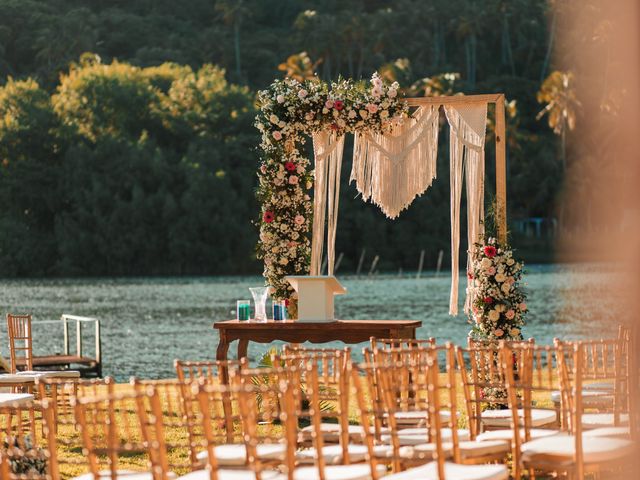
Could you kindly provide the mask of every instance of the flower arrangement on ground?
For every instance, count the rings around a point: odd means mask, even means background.
[[[260,239],[257,246],[257,256],[264,261],[264,276],[274,299],[290,301],[295,299],[295,293],[284,277],[288,275],[303,275],[309,272],[311,249],[310,235],[312,218],[312,203],[310,192],[313,185],[313,174],[310,168],[310,160],[300,151],[308,135],[327,129],[342,133],[360,131],[379,132],[391,128],[392,120],[406,117],[408,106],[400,98],[397,82],[387,86],[375,73],[370,84],[341,80],[330,85],[319,80],[300,82],[293,79],[277,80],[268,89],[258,93],[259,112],[255,124],[262,134],[261,147],[262,151],[257,196],[262,205],[260,217]],[[290,307],[290,316],[295,318],[295,302]]]
[[[476,244],[473,251],[472,269],[468,274],[472,287],[473,296],[469,313],[470,321],[474,325],[470,334],[473,339],[497,341],[502,340],[522,340],[522,328],[525,323],[524,317],[527,311],[526,296],[522,290],[520,283],[523,271],[523,263],[516,260],[509,246],[500,244],[496,239],[489,237],[487,241]]]

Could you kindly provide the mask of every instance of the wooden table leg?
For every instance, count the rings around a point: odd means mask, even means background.
[[[225,332],[221,331],[220,334],[219,342],[216,353],[216,360],[221,361],[227,361],[227,357],[229,346],[228,338]],[[226,366],[220,370],[220,380],[222,384],[229,384],[228,371]]]
[[[248,343],[249,341],[246,339],[240,339],[238,343],[238,360],[247,357]]]

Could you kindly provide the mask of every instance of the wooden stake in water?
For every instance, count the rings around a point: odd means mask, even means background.
[[[373,273],[377,265],[379,260],[379,256],[377,255],[376,255],[371,265],[369,272],[369,276],[371,276]]]
[[[425,250],[421,250],[420,256],[418,269],[417,273],[416,278],[420,278],[421,276],[421,274],[424,264]]]
[[[336,273],[340,265],[343,258],[344,254],[342,251],[339,255],[334,267],[334,274]]]
[[[438,276],[440,273],[441,268],[443,259],[443,250],[440,250],[438,256],[436,272],[436,276]]]
[[[360,257],[356,273],[356,274],[359,278],[361,272],[365,256],[366,250],[367,249],[363,249],[363,250]]]

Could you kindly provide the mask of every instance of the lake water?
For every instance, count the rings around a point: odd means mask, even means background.
[[[104,373],[123,381],[134,375],[145,378],[159,378],[173,376],[173,359],[214,359],[218,337],[212,326],[213,321],[234,318],[235,300],[250,298],[248,287],[262,285],[261,277],[205,277],[201,278],[126,278],[90,279],[0,280],[0,306],[2,313],[32,313],[34,321],[59,319],[62,313],[101,318]],[[620,300],[608,290],[614,274],[611,268],[599,265],[557,266],[528,266],[525,277],[529,309],[524,336],[533,336],[539,344],[549,342],[554,338],[583,338],[614,334],[615,305]],[[427,271],[421,279],[386,276],[341,279],[349,293],[336,299],[337,317],[359,319],[375,318],[420,319],[424,324],[418,331],[418,338],[433,336],[440,342],[449,341],[464,343],[469,327],[464,314],[454,317],[448,316],[449,277],[445,272],[438,277]],[[47,324],[33,327],[35,354],[63,352],[62,325]],[[8,358],[6,327],[3,320],[0,329],[0,354]],[[249,357],[255,361],[267,350],[265,345],[249,344]],[[85,352],[93,352],[93,341],[87,338]],[[462,300],[465,281],[463,277],[460,288]],[[236,343],[231,345],[230,354],[235,355]]]

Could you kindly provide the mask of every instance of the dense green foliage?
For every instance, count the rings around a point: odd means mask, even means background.
[[[253,127],[255,92],[283,74],[277,67],[292,55],[306,51],[324,80],[346,77],[367,78],[377,69],[385,78],[398,80],[410,94],[505,92],[513,103],[509,120],[509,215],[551,217],[563,170],[554,133],[535,116],[541,108],[535,97],[543,79],[550,73],[548,6],[546,0],[433,0],[348,0],[135,0],[0,0],[0,221],[0,273],[6,275],[198,274],[260,272],[255,256],[257,204],[254,198],[259,136]],[[345,167],[337,250],[345,253],[343,268],[355,268],[362,248],[381,257],[380,268],[415,268],[420,250],[427,250],[426,266],[433,266],[440,248],[448,253],[449,233],[447,142],[442,134],[438,182],[395,222],[387,221],[375,207],[364,204],[346,184],[350,162]],[[444,83],[443,72],[459,72]]]

